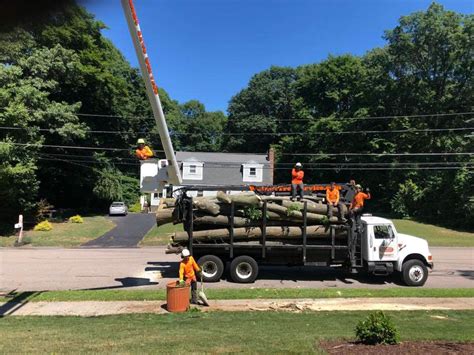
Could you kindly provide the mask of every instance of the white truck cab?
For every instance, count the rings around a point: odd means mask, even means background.
[[[362,258],[367,267],[367,271],[374,274],[386,275],[395,271],[400,272],[403,280],[408,286],[421,286],[426,282],[428,275],[428,268],[433,268],[433,259],[426,240],[397,232],[393,222],[387,219],[368,215],[362,215],[363,229],[362,240],[361,244]]]

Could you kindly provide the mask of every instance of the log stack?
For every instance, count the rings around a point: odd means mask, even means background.
[[[286,242],[297,239],[302,236],[304,219],[304,203],[291,201],[289,197],[261,196],[251,192],[230,195],[219,191],[215,197],[193,197],[193,242],[228,242],[230,237],[231,213],[231,204],[234,203],[233,236],[235,242],[260,240],[262,236],[262,226],[263,206],[266,201],[266,239]],[[338,210],[334,211],[335,216],[330,219],[326,217],[327,205],[310,199],[305,199],[306,205],[306,233],[308,240],[319,238],[330,237],[329,225],[338,225]],[[177,219],[177,206],[178,202],[174,199],[162,199],[161,203],[156,215],[158,226],[172,222],[176,224],[184,222]],[[185,245],[188,240],[188,232],[177,232],[172,235],[171,242],[175,245]],[[345,229],[341,228],[336,230],[336,237],[346,236]],[[347,211],[344,208],[343,212],[344,218]]]

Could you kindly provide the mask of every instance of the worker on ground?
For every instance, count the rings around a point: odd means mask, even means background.
[[[370,189],[368,188],[366,189],[366,193],[362,192],[362,187],[358,183],[356,186],[356,193],[350,205],[349,210],[350,217],[355,219],[356,225],[358,230],[360,231],[361,221],[361,216],[363,212],[364,208],[364,201],[370,199],[371,199]]]
[[[335,182],[331,182],[329,187],[326,190],[327,213],[327,217],[330,219],[333,215],[334,208],[337,208],[339,213],[339,218],[338,218],[340,222],[344,222],[346,221],[343,215],[343,205],[340,201],[340,195],[339,191],[336,187]]]
[[[152,158],[154,155],[152,150],[145,144],[145,140],[141,138],[137,140],[137,144],[136,155],[139,160],[146,160]]]
[[[196,304],[198,299],[197,294],[197,283],[196,272],[201,272],[201,269],[194,259],[190,254],[190,250],[184,248],[181,254],[182,260],[179,267],[179,280],[180,285],[189,284],[191,285],[191,303]]]
[[[298,200],[299,200],[303,199],[304,191],[304,183],[303,185],[304,172],[302,169],[302,164],[299,162],[297,162],[292,170],[291,192],[291,200],[294,201],[296,197],[297,191],[298,193]]]

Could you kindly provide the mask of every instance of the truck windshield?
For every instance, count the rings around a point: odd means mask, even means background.
[[[375,225],[374,228],[374,237],[377,239],[392,239],[393,237],[393,233],[390,225]]]

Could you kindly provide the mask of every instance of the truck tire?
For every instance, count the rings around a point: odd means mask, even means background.
[[[402,269],[402,278],[405,284],[409,286],[423,286],[428,278],[428,270],[425,264],[420,260],[416,259],[412,259],[404,263]]]
[[[241,283],[250,283],[254,282],[257,277],[258,273],[258,265],[256,261],[252,257],[246,256],[239,256],[232,261],[230,267],[230,274],[231,278],[234,282]]]
[[[208,282],[215,282],[219,281],[224,271],[224,264],[222,260],[218,257],[214,255],[205,255],[200,258],[197,262],[200,267],[201,267],[202,271],[203,281]]]

